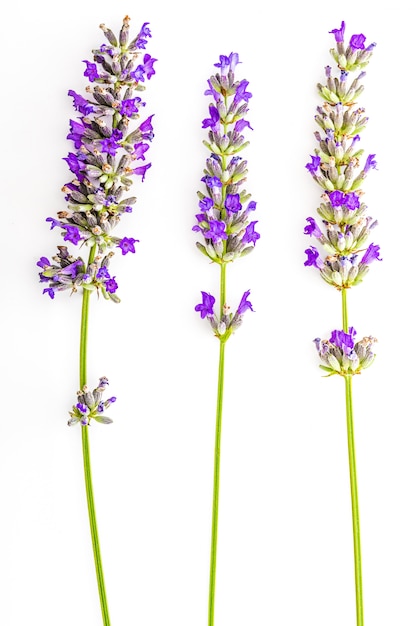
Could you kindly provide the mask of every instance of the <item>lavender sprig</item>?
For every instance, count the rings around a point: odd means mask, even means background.
[[[367,207],[363,201],[362,185],[370,170],[376,168],[375,154],[369,154],[361,167],[360,161],[364,151],[358,147],[360,134],[366,127],[368,120],[362,107],[357,107],[356,100],[364,91],[360,82],[365,76],[363,69],[368,63],[376,44],[365,45],[366,37],[362,34],[353,34],[346,47],[344,42],[345,24],[343,20],[340,28],[329,31],[335,36],[336,48],[329,50],[338,67],[339,77],[334,77],[330,65],[325,68],[326,80],[325,84],[318,83],[318,91],[325,103],[317,108],[316,122],[321,130],[314,133],[318,144],[306,168],[323,191],[321,203],[317,211],[321,219],[320,226],[313,217],[308,217],[304,233],[315,238],[326,255],[323,259],[314,245],[306,250],[307,258],[304,265],[317,268],[325,282],[336,288],[342,294],[342,330],[333,330],[329,340],[314,339],[323,370],[330,376],[337,374],[344,378],[353,530],[357,626],[364,625],[359,509],[353,423],[352,377],[371,365],[375,358],[373,347],[376,340],[370,336],[355,343],[356,330],[348,323],[347,290],[363,281],[371,263],[380,259],[378,244],[368,242],[377,223],[367,213]],[[351,81],[348,74],[360,70],[359,75]]]
[[[196,215],[197,224],[192,229],[201,234],[204,242],[197,242],[198,249],[213,262],[220,266],[220,297],[218,313],[214,309],[216,298],[209,293],[202,291],[202,302],[194,307],[203,319],[207,318],[220,344],[218,375],[213,494],[208,625],[213,626],[214,618],[217,548],[222,408],[223,402],[225,345],[232,333],[242,324],[244,313],[249,310],[254,311],[249,299],[250,291],[245,291],[236,310],[232,311],[226,300],[226,269],[228,264],[252,252],[260,235],[255,229],[257,221],[251,219],[257,205],[242,186],[247,176],[247,162],[238,155],[248,144],[242,132],[247,128],[252,129],[245,117],[249,109],[247,104],[252,95],[247,89],[249,84],[247,80],[235,81],[235,69],[239,62],[238,54],[232,52],[229,56],[221,55],[215,66],[218,71],[208,79],[208,90],[204,93],[212,98],[209,107],[209,116],[203,120],[202,127],[208,129],[208,140],[202,141],[210,152],[202,180],[205,185],[205,192],[198,192],[200,213]]]
[[[38,262],[40,281],[45,285],[43,293],[54,299],[57,292],[69,290],[71,294],[78,291],[82,293],[80,344],[80,390],[77,394],[77,402],[69,413],[68,426],[80,424],[81,428],[86,494],[103,625],[110,626],[110,621],[95,510],[89,447],[89,426],[93,421],[109,425],[113,421],[103,413],[117,398],[111,397],[103,402],[102,394],[108,383],[107,377],[100,378],[98,386],[91,392],[87,386],[87,342],[90,294],[94,292],[109,300],[121,302],[116,293],[119,284],[109,270],[110,260],[119,249],[123,255],[135,251],[135,245],[139,240],[126,235],[121,237],[114,233],[122,216],[130,213],[137,198],[125,195],[137,175],[143,181],[151,163],[143,163],[153,137],[152,114],[138,124],[145,102],[137,94],[145,89],[144,83],[155,73],[153,66],[156,60],[144,51],[151,35],[147,22],[129,44],[129,17],[125,16],[118,38],[104,24],[100,26],[108,42],[93,51],[93,61],[83,60],[86,65],[84,75],[89,81],[85,97],[72,90],[68,91],[79,117],[70,121],[70,132],[67,137],[75,146],[65,159],[74,178],[63,186],[68,209],[58,212],[57,218],[47,217],[51,229],[59,228],[64,241],[80,250],[73,254],[66,245],[59,245],[57,254],[50,259],[43,255]],[[88,248],[88,258],[84,260],[79,252]]]

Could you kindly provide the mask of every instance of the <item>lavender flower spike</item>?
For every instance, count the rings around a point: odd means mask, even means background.
[[[325,253],[321,259],[314,248],[306,251],[308,258],[304,265],[316,267],[324,280],[338,290],[348,289],[362,282],[369,269],[369,264],[375,257],[370,254],[361,255],[376,222],[367,214],[367,207],[363,200],[362,184],[370,171],[376,168],[375,154],[368,155],[359,174],[355,175],[364,151],[358,145],[360,134],[369,120],[364,115],[364,109],[355,105],[364,87],[359,84],[366,72],[362,72],[349,83],[349,72],[355,72],[368,63],[372,52],[362,47],[364,35],[353,35],[347,50],[344,45],[345,21],[340,28],[329,31],[336,37],[337,51],[330,51],[338,60],[340,73],[339,78],[332,76],[332,67],[326,66],[326,83],[318,85],[318,91],[325,103],[318,107],[315,119],[320,129],[315,134],[317,146],[306,167],[322,191],[321,202],[317,211],[321,219],[321,225],[312,217],[307,218],[308,224],[304,230],[305,234],[316,238]]]
[[[113,234],[123,215],[131,213],[136,197],[123,197],[137,175],[143,181],[151,163],[142,164],[153,137],[152,115],[141,121],[143,108],[146,104],[138,93],[145,91],[145,84],[155,73],[153,66],[157,60],[143,52],[151,35],[149,28],[144,26],[138,35],[129,43],[129,17],[125,17],[118,39],[104,24],[100,25],[108,42],[93,51],[93,61],[84,60],[86,67],[84,73],[88,80],[85,97],[72,90],[68,92],[77,113],[77,120],[70,120],[70,132],[66,137],[75,145],[65,158],[73,178],[63,186],[68,209],[58,213],[58,219],[47,218],[52,228],[59,227],[64,241],[77,246],[87,247],[95,252],[93,266],[100,267],[105,252],[108,266],[111,248],[119,247],[123,255],[136,252],[134,244],[140,240],[130,237],[120,237]],[[66,287],[72,291],[96,288],[97,292],[119,303],[119,298],[114,295],[115,288],[102,290],[92,274],[91,265],[79,271],[70,285],[66,280]],[[60,273],[52,276],[49,287],[43,291],[51,296],[61,289]],[[43,272],[40,277],[43,283],[48,276]]]
[[[219,61],[215,65],[220,71],[211,76],[208,82],[210,88],[204,93],[212,98],[208,108],[209,113],[202,123],[202,127],[208,130],[208,138],[203,142],[210,152],[201,181],[205,184],[205,190],[198,192],[200,213],[196,214],[196,223],[192,230],[201,234],[202,240],[196,244],[200,251],[224,270],[226,265],[252,252],[260,236],[256,229],[258,221],[250,219],[257,205],[242,187],[248,173],[247,162],[239,155],[249,143],[242,133],[247,128],[252,129],[246,117],[249,109],[248,103],[252,95],[248,90],[248,80],[236,80],[234,72],[240,62],[237,52],[229,55],[221,55]],[[224,341],[241,320],[241,313],[238,308],[235,314],[224,308],[224,303],[220,303],[220,315],[206,315],[216,335]],[[202,313],[204,309],[195,309]]]

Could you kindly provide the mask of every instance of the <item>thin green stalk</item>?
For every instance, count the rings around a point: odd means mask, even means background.
[[[357,626],[364,626],[363,592],[362,585],[362,572],[361,551],[360,528],[359,503],[357,481],[355,448],[353,414],[352,385],[352,376],[345,375],[345,386],[346,408],[348,447],[349,466],[351,497],[352,519],[354,552],[356,610]],[[344,332],[348,333],[348,318],[346,289],[342,289],[342,304],[343,326]]]
[[[351,492],[352,514],[353,535],[354,549],[355,577],[356,606],[357,626],[364,626],[364,620],[362,578],[361,549],[359,507],[357,482],[355,452],[352,398],[352,376],[345,376],[346,404],[347,427],[348,441],[349,468]]]
[[[86,493],[92,543],[96,572],[98,588],[104,626],[110,626],[110,620],[107,602],[105,585],[98,532],[95,509],[91,469],[89,443],[89,433],[88,426],[81,426],[83,458]],[[87,384],[87,346],[90,291],[84,289],[83,294],[81,320],[80,341],[80,390]],[[88,263],[93,261],[95,254],[95,245],[90,251]]]
[[[220,476],[221,431],[222,423],[223,394],[224,384],[224,371],[225,349],[226,341],[220,339],[220,344],[218,374],[217,400],[214,462],[213,496],[212,509],[212,528],[211,543],[210,566],[209,600],[208,615],[208,626],[214,626],[215,597],[216,575],[217,551],[218,523],[219,498]],[[221,264],[220,304],[221,312],[225,303],[226,295],[226,264]]]
[[[341,291],[342,295],[342,313],[343,327],[343,331],[348,334],[348,320],[347,299],[347,291],[344,287]]]

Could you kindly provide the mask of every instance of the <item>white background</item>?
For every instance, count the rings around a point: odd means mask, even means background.
[[[370,214],[380,222],[372,242],[381,244],[382,263],[374,263],[364,283],[349,292],[350,322],[361,336],[372,334],[378,338],[376,363],[353,383],[362,536],[365,613],[367,626],[415,626],[417,619],[417,477],[415,267],[415,27],[411,2],[312,3],[305,0],[278,6],[265,0],[222,3],[155,0],[150,3],[73,0],[69,5],[25,1],[2,9],[2,238],[2,314],[0,456],[0,625],[5,626],[101,626],[84,491],[80,429],[65,426],[78,387],[79,295],[59,294],[52,303],[38,282],[36,263],[40,256],[51,256],[62,241],[44,220],[66,206],[61,186],[71,178],[63,158],[73,146],[66,138],[69,118],[76,116],[67,89],[84,92],[83,62],[104,40],[100,22],[118,32],[124,15],[130,15],[132,38],[149,21],[153,36],[146,50],[158,60],[146,93],[147,114],[154,113],[155,138],[148,153],[152,164],[144,184],[134,183],[138,204],[120,225],[120,234],[140,239],[136,254],[112,260],[122,304],[92,299],[89,344],[89,386],[105,374],[118,401],[111,407],[112,426],[91,425],[90,436],[96,503],[112,626],[201,626],[207,621],[213,454],[218,343],[194,309],[202,290],[218,294],[218,269],[197,251],[192,229],[206,152],[201,121],[207,114],[206,82],[220,54],[239,53],[238,79],[249,79],[251,124],[247,189],[257,203],[259,239],[254,253],[228,269],[228,299],[234,309],[247,288],[255,309],[227,344],[215,626],[352,626],[355,622],[352,538],[343,379],[322,377],[312,339],[341,327],[341,295],[322,281],[314,268],[304,268],[304,249],[313,242],[303,234],[306,216],[315,216],[321,192],[304,168],[315,146],[316,83],[323,80],[335,38],[327,32],[346,21],[346,38],[361,32],[377,43],[360,101],[370,119],[360,145],[379,162],[363,185]]]

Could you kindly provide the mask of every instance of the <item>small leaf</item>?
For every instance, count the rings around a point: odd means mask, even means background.
[[[98,415],[93,418],[98,422],[104,424],[109,424],[113,423],[113,420],[105,416],[99,415]]]

